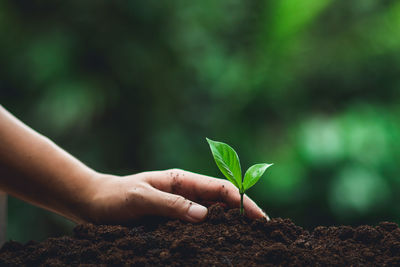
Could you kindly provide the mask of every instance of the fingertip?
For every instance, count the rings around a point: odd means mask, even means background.
[[[263,215],[263,218],[267,219],[266,220],[266,221],[270,221],[271,220],[269,216],[261,209],[260,210]]]
[[[263,218],[268,221],[270,220],[270,218],[254,201],[246,195],[245,194],[244,207],[245,205],[245,210],[247,210],[247,216],[252,219],[259,219]]]
[[[247,210],[247,213],[245,208],[245,213],[249,218],[254,220],[264,218],[266,218],[265,214],[260,210]]]
[[[195,203],[191,203],[189,208],[187,212],[187,217],[189,221],[194,222],[199,222],[203,221],[206,217],[208,213],[208,209],[205,207],[201,205]]]

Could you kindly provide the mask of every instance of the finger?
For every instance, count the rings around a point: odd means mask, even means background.
[[[205,201],[222,201],[232,208],[236,208],[240,206],[240,195],[238,189],[228,181],[177,169],[171,169],[173,170],[151,172],[147,177],[149,183],[156,188],[163,191],[181,195],[189,199],[200,202]],[[245,195],[244,198],[244,207],[247,216],[254,219],[263,217],[268,218],[265,214],[250,198]]]
[[[167,217],[180,219],[191,222],[199,222],[205,219],[208,211],[206,207],[203,206],[185,198],[182,196],[173,194],[159,190],[153,187],[150,193],[151,204],[151,210],[149,215],[157,215]]]

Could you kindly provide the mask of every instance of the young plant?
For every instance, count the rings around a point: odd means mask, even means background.
[[[213,156],[217,165],[220,170],[229,181],[239,189],[240,196],[241,200],[240,205],[240,214],[243,215],[244,213],[243,200],[244,193],[255,184],[256,184],[268,167],[274,164],[265,164],[267,163],[256,164],[252,166],[247,170],[243,180],[240,163],[238,156],[236,152],[233,148],[228,145],[224,143],[211,140],[206,138],[211,150]]]

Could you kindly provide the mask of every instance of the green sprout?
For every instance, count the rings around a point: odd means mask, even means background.
[[[256,164],[252,166],[247,170],[243,180],[239,158],[236,152],[233,148],[228,145],[224,143],[211,140],[206,138],[211,150],[213,156],[217,165],[220,170],[229,181],[239,189],[240,196],[241,200],[240,205],[240,214],[243,215],[244,213],[243,200],[244,193],[255,184],[256,184],[268,167],[274,164],[265,164],[267,163]]]

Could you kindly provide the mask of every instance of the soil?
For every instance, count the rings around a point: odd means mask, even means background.
[[[0,250],[0,266],[15,266],[32,265],[59,266],[84,264],[89,265],[98,265],[169,266],[314,266],[400,266],[400,230],[397,224],[389,222],[383,222],[374,227],[365,225],[354,228],[348,226],[330,227],[320,226],[309,232],[294,224],[291,220],[277,218],[270,221],[260,220],[253,221],[239,215],[239,210],[225,210],[221,205],[215,205],[209,208],[209,214],[205,222],[198,224],[187,223],[177,220],[153,219],[134,226],[97,226],[90,224],[75,226],[74,235],[48,239],[40,243],[33,241],[23,244],[12,241],[7,242]]]

